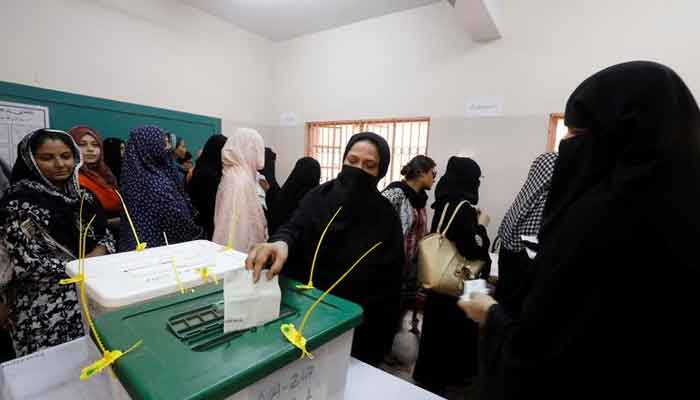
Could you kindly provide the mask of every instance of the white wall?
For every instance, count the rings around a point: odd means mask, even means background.
[[[0,80],[206,115],[222,118],[224,130],[243,125],[261,126],[265,123],[271,96],[271,42],[242,30],[200,11],[170,0],[0,0],[0,55]]]
[[[482,188],[482,205],[496,218],[490,230],[492,235],[523,180],[531,160],[544,149],[548,113],[562,110],[567,96],[580,81],[598,69],[617,62],[634,59],[657,59],[675,68],[696,92],[700,89],[700,31],[700,2],[693,0],[600,0],[574,1],[546,0],[504,1],[501,17],[504,39],[489,43],[473,43],[447,1],[279,43],[272,43],[174,0],[0,0],[0,80],[220,117],[226,133],[240,126],[257,127],[278,154],[278,180],[283,183],[295,160],[304,154],[304,126],[285,128],[275,126],[282,111],[296,112],[302,121],[419,116],[432,117],[429,152],[442,168],[452,154],[471,155],[482,165],[486,179]],[[464,118],[465,97],[475,95],[499,95],[505,97],[505,116],[478,120]]]
[[[700,31],[700,2],[693,0],[590,0],[586,1],[529,0],[504,2],[502,12],[503,40],[489,43],[472,43],[447,1],[276,44],[274,50],[272,120],[285,111],[297,113],[302,121],[421,116],[432,116],[429,152],[443,170],[449,156],[458,153],[472,156],[481,164],[486,179],[482,187],[482,204],[495,218],[489,233],[494,234],[506,209],[521,186],[531,161],[545,147],[548,113],[562,111],[567,97],[577,84],[598,69],[618,62],[636,59],[658,60],[675,68],[696,93],[700,88]],[[304,150],[304,127],[278,128],[270,139],[280,154],[280,182]],[[464,118],[465,96],[496,95],[505,97],[505,115],[501,118],[470,120]]]

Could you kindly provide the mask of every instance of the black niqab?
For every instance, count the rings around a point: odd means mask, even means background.
[[[204,228],[207,240],[211,240],[214,230],[214,215],[217,191],[222,175],[223,164],[221,153],[227,139],[224,135],[214,135],[209,138],[205,144],[202,152],[193,171],[192,178],[188,186],[188,190],[192,204],[199,211],[198,224]]]
[[[298,207],[303,197],[311,190],[319,185],[321,174],[321,170],[319,162],[313,158],[309,157],[305,157],[298,160],[282,188],[279,196],[274,205],[268,200],[268,208],[272,209],[272,218],[268,223],[270,232],[274,233],[283,224],[289,220],[294,212]]]
[[[125,143],[124,141],[118,138],[112,138],[114,137],[105,139],[103,143],[104,161],[117,180],[117,182],[120,182],[123,156],[122,158],[122,147]]]
[[[458,200],[467,200],[473,205],[478,204],[479,198],[479,190],[481,174],[481,170],[478,164],[473,160],[469,158],[453,156],[449,159],[445,173],[438,182],[435,192],[436,202],[431,206],[435,209],[440,208],[446,203]]]
[[[363,133],[352,137],[345,151],[361,140],[369,140],[377,145],[380,157],[380,177],[375,177],[355,167],[344,166],[338,178],[324,184],[308,193],[290,220],[280,228],[270,241],[283,240],[290,247],[290,256],[284,268],[283,273],[297,280],[307,282],[315,249],[322,232],[339,207],[344,207],[328,230],[320,249],[313,280],[318,289],[327,289],[366,251],[379,242],[383,243],[364,259],[332,293],[362,305],[364,309],[364,322],[355,332],[352,355],[371,364],[378,364],[389,349],[398,325],[404,253],[400,222],[390,202],[380,194],[376,186],[388,169],[389,159],[389,149],[385,140],[373,133]]]
[[[489,310],[484,339],[486,399],[545,398],[590,398],[598,396],[634,398],[681,397],[695,390],[695,374],[686,366],[697,361],[699,328],[691,321],[697,310],[697,283],[700,279],[696,248],[700,230],[700,215],[696,209],[700,196],[700,112],[693,96],[678,75],[666,66],[650,62],[631,62],[610,67],[585,80],[572,94],[566,106],[566,123],[571,127],[587,129],[587,133],[562,141],[545,212],[540,251],[533,264],[533,283],[518,318],[513,320],[497,305]]]

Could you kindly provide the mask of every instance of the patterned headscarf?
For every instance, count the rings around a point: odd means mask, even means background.
[[[91,165],[84,163],[80,169],[80,173],[86,176],[95,182],[107,188],[116,188],[116,179],[110,169],[105,162],[104,148],[103,141],[100,134],[95,130],[86,126],[77,126],[70,129],[68,132],[78,144],[84,135],[91,135],[98,143],[100,150],[100,154],[96,163]]]
[[[63,131],[46,129],[40,129],[25,136],[18,146],[18,157],[13,168],[11,180],[12,184],[0,203],[0,223],[4,223],[8,216],[5,214],[8,204],[13,201],[30,204],[41,210],[41,214],[37,216],[53,239],[72,251],[78,241],[79,229],[78,224],[78,213],[82,191],[79,186],[77,172],[81,165],[81,157],[79,149],[70,135]],[[74,156],[75,166],[63,189],[57,187],[43,175],[36,162],[32,150],[41,134],[50,133],[56,136],[62,137],[62,141],[68,145]],[[96,213],[92,208],[93,198],[88,193],[85,197],[85,210],[84,215],[88,217]],[[104,231],[103,221],[98,219],[92,227],[98,230]]]
[[[502,241],[503,246],[512,251],[520,251],[524,249],[521,236],[536,236],[540,229],[542,217],[557,157],[557,153],[544,153],[537,157],[533,162],[526,181],[511,207],[507,212],[500,227],[498,234]]]
[[[80,151],[77,145],[70,135],[64,131],[48,129],[39,129],[25,136],[18,146],[17,149],[18,158],[13,168],[12,172],[11,183],[14,185],[22,183],[22,186],[29,182],[40,184],[41,187],[34,185],[37,189],[70,204],[76,203],[79,199],[80,193],[77,170],[82,166],[82,159]],[[43,175],[37,164],[31,148],[38,137],[45,133],[51,133],[60,136],[64,136],[65,142],[68,143],[74,157],[75,163],[74,169],[63,190],[59,190],[52,182]]]
[[[165,148],[165,133],[160,128],[153,126],[143,126],[131,131],[124,156],[121,185],[124,199],[130,213],[140,240],[148,243],[149,247],[164,245],[163,232],[167,234],[170,243],[177,243],[202,238],[202,229],[194,223],[194,210],[184,190],[179,174],[171,160],[170,154]],[[130,251],[135,249],[136,243],[128,223],[121,223],[119,247],[120,251]],[[122,220],[127,221],[124,214]]]

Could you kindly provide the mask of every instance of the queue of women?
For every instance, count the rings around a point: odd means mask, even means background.
[[[630,62],[609,67],[584,80],[572,93],[566,105],[565,121],[569,131],[556,154],[542,154],[534,160],[525,183],[504,218],[496,239],[487,237],[489,217],[478,201],[483,172],[475,159],[451,157],[441,177],[431,158],[419,155],[402,168],[403,179],[379,190],[378,183],[388,172],[391,154],[386,139],[369,131],[352,136],[344,151],[342,169],[336,178],[320,185],[320,164],[312,158],[300,159],[281,188],[274,177],[274,155],[256,130],[241,128],[229,136],[210,136],[193,167],[184,142],[171,143],[168,132],[151,125],[132,130],[126,143],[101,137],[95,129],[81,125],[66,132],[44,128],[27,135],[18,146],[18,158],[11,170],[4,168],[5,187],[0,204],[0,294],[0,320],[10,333],[13,353],[19,357],[84,335],[75,287],[58,285],[67,261],[75,259],[79,234],[78,213],[94,221],[87,233],[87,257],[135,249],[137,244],[124,214],[127,206],[140,240],[151,246],[164,245],[164,232],[171,243],[207,238],[249,254],[246,263],[255,281],[279,274],[306,282],[321,234],[326,232],[316,258],[315,287],[327,290],[366,250],[374,248],[332,293],[363,306],[363,322],[355,331],[351,355],[375,366],[386,361],[405,314],[420,309],[423,317],[413,379],[421,386],[443,396],[451,386],[478,383],[485,399],[545,397],[573,398],[684,393],[690,386],[691,368],[682,367],[696,355],[698,330],[689,318],[696,302],[692,292],[700,271],[692,242],[700,236],[700,215],[695,210],[700,198],[700,111],[691,93],[674,70],[653,62]],[[491,241],[499,243],[499,279],[493,295],[478,294],[462,299],[422,289],[417,276],[418,245],[427,233],[437,231],[441,214],[456,215],[445,235],[465,259],[485,261],[481,278],[488,278]],[[435,201],[429,206],[427,191],[435,187]],[[428,206],[434,210],[434,219],[428,222]]]

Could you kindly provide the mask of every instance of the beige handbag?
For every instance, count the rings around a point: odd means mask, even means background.
[[[445,206],[437,228],[437,233],[430,234],[420,241],[418,247],[418,278],[423,288],[451,296],[458,297],[463,294],[464,281],[476,279],[487,262],[480,260],[466,260],[459,252],[453,242],[447,239],[445,235],[460,209],[468,201],[462,201],[457,206],[446,227],[442,228],[446,213],[449,207],[449,202]]]

